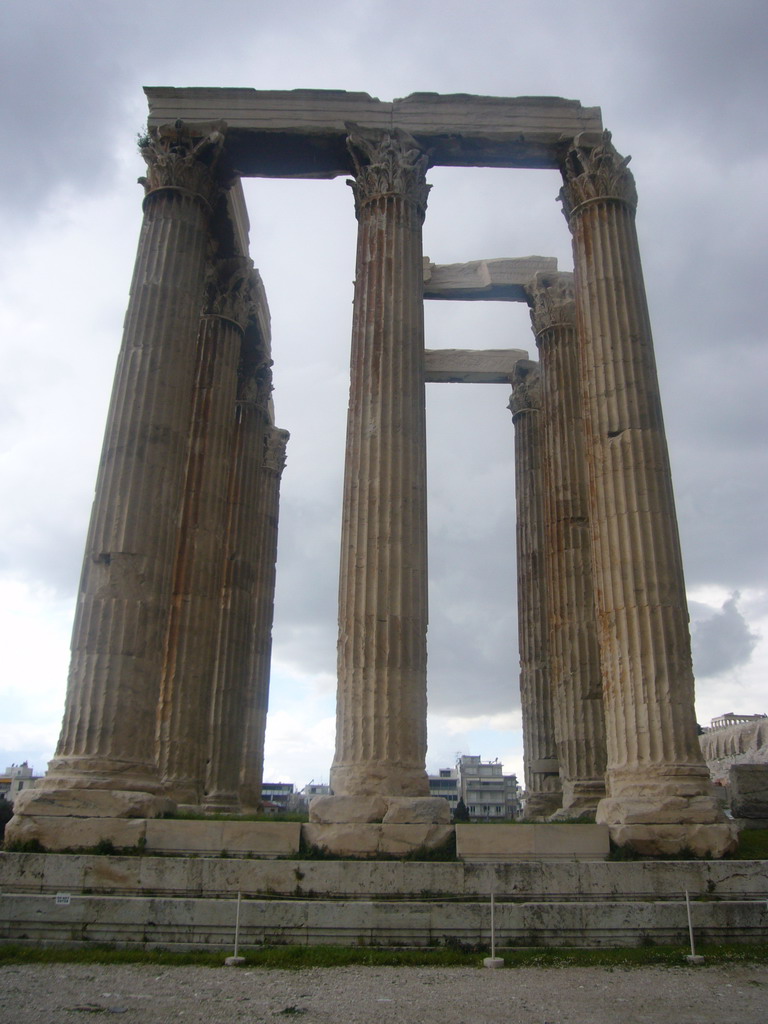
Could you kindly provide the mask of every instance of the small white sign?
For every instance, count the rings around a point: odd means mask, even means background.
[[[71,899],[71,894],[63,892],[58,892],[55,897],[55,904],[58,906],[66,906],[70,905]]]

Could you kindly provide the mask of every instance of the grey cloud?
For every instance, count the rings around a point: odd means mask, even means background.
[[[750,630],[748,623],[738,608],[739,593],[735,592],[722,606],[721,610],[694,621],[691,632],[694,664],[696,674],[703,678],[715,676],[747,664],[760,637]],[[702,606],[692,604],[692,611],[698,615],[703,614]]]

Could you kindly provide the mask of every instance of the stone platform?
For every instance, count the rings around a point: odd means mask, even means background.
[[[602,859],[609,853],[609,834],[607,826],[574,824],[455,825],[392,823],[327,824],[288,822],[82,817],[52,815],[18,817],[6,831],[6,841],[19,842],[36,840],[49,851],[84,849],[108,842],[116,848],[136,848],[145,853],[219,855],[262,857],[298,856],[303,845],[337,855],[366,858],[383,854],[398,857],[409,855],[422,848],[432,849],[449,841],[455,830],[457,854],[463,860],[496,862],[534,857],[549,859]]]
[[[690,893],[696,942],[765,942],[768,937],[768,865],[763,861],[613,862],[599,861],[563,862],[532,859],[503,864],[453,862],[265,860],[229,857],[113,856],[2,853],[0,861],[0,941],[39,944],[114,943],[125,948],[227,949],[232,947],[237,893],[242,893],[240,947],[265,944],[431,946],[457,942],[473,946],[490,944],[490,891],[495,890],[496,946],[630,946],[648,943],[687,943],[686,890]]]

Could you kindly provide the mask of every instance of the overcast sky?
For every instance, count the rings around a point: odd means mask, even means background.
[[[42,771],[55,748],[63,707],[71,620],[101,441],[141,216],[137,137],[147,117],[143,85],[361,90],[386,101],[415,92],[564,96],[601,109],[618,151],[631,156],[639,194],[638,223],[672,461],[691,613],[699,722],[726,712],[768,712],[768,352],[763,295],[768,214],[764,179],[768,144],[768,7],[763,0],[550,1],[506,0],[297,0],[6,0],[0,7],[0,103],[5,140],[0,168],[0,337],[2,344],[0,423],[0,766],[25,759]],[[351,190],[340,179],[319,182],[247,181],[252,258],[263,274],[272,313],[276,421],[292,433],[283,483],[272,689],[264,778],[295,782],[326,781],[332,755],[340,508],[356,225]],[[504,385],[428,385],[430,576],[428,768],[448,767],[459,752],[499,758],[511,770],[522,771],[515,599],[513,429]],[[424,231],[424,253],[437,263],[532,255],[557,256],[561,269],[572,269],[569,233],[555,198],[560,184],[557,172],[435,168]],[[505,303],[427,303],[427,347],[534,349],[526,309]]]

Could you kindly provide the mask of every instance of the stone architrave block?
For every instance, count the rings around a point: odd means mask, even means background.
[[[729,774],[729,782],[731,793],[731,808],[734,818],[753,818],[768,819],[768,764],[735,764],[730,767]]]

